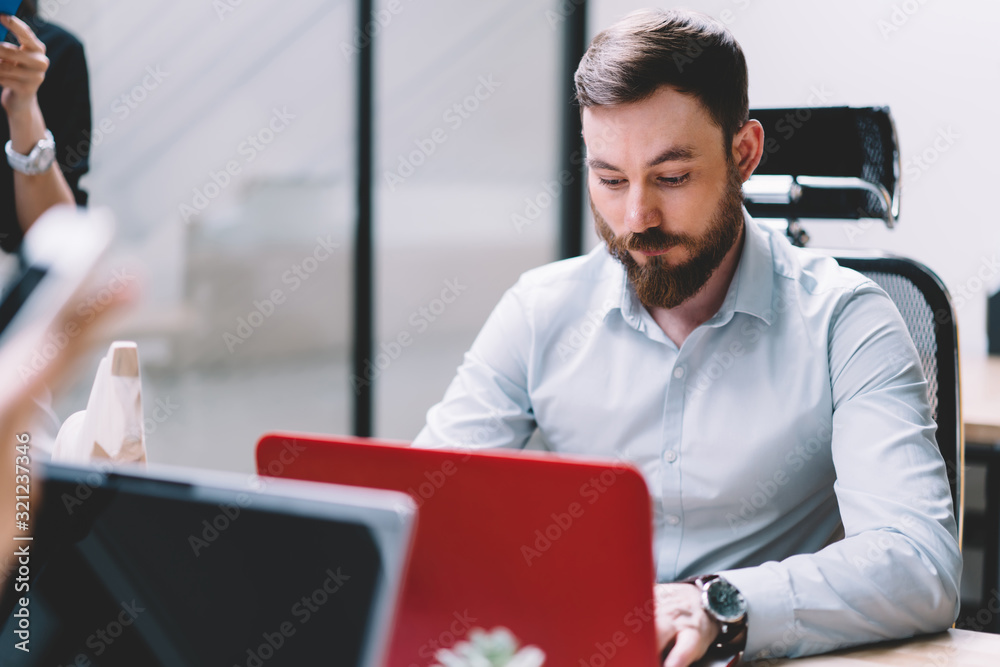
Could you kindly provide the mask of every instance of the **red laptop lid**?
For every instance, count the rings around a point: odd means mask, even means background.
[[[657,665],[652,595],[655,578],[652,551],[650,495],[639,471],[618,462],[558,458],[533,452],[440,450],[415,449],[402,444],[354,438],[279,433],[264,436],[257,445],[257,469],[264,475],[404,491],[413,496],[419,507],[411,559],[402,591],[387,667],[426,667],[435,663],[434,652],[467,638],[470,629],[507,627],[522,645],[533,645],[545,652],[549,667],[600,667],[610,664],[646,667]]]

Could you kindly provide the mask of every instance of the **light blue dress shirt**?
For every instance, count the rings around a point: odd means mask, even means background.
[[[791,246],[782,234],[762,227],[745,214],[746,236],[738,267],[719,312],[692,332],[678,349],[639,303],[621,265],[601,245],[587,255],[529,270],[502,298],[471,347],[442,401],[431,409],[415,446],[523,447],[537,426],[554,452],[625,458],[644,473],[654,504],[654,557],[660,582],[716,571],[731,581],[749,601],[747,657],[806,655],[849,645],[943,630],[958,616],[961,559],[944,462],[938,451],[921,365],[906,328],[889,297],[871,281],[825,256]]]

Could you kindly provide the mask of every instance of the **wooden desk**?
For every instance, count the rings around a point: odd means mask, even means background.
[[[902,667],[996,667],[1000,661],[1000,635],[951,629],[946,632],[900,641],[860,647],[819,656],[795,659],[758,661],[745,664],[754,667],[859,667],[881,665],[890,665]]]
[[[1000,587],[1000,477],[1000,357],[967,357],[962,359],[961,370],[962,407],[966,446],[965,462],[983,465],[986,472],[985,487],[986,501],[980,532],[983,539],[983,571],[981,591],[981,604],[985,604],[996,595],[995,591]],[[1000,618],[993,618],[987,629],[1000,633]],[[971,515],[966,511],[966,519],[972,519]]]
[[[1000,442],[1000,357],[962,358],[961,368],[962,408],[966,442],[973,446],[990,445]]]

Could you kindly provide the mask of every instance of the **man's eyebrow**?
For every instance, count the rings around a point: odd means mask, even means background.
[[[656,166],[665,162],[678,161],[687,161],[697,158],[697,153],[692,146],[681,146],[677,147],[672,147],[666,150],[649,162],[648,167]]]
[[[665,162],[680,161],[689,161],[697,158],[697,153],[691,146],[681,146],[679,147],[672,147],[666,150],[657,156],[648,163],[647,167],[654,167]],[[622,172],[621,169],[601,159],[592,157],[587,157],[586,161],[588,166],[592,169],[599,169]]]
[[[599,169],[611,171],[620,171],[622,170],[600,159],[587,156],[586,160],[588,167],[592,169]]]

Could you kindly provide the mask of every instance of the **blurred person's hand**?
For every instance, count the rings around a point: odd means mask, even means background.
[[[3,88],[0,98],[0,103],[6,112],[10,133],[10,149],[22,156],[29,155],[38,143],[49,136],[37,95],[49,66],[45,45],[20,18],[8,15],[0,15],[0,21],[17,38],[19,46],[0,41],[0,84]],[[57,163],[53,161],[50,167],[39,173],[25,174],[14,171],[15,208],[19,225],[25,233],[47,209],[57,204],[76,205],[75,197]]]
[[[28,534],[17,530],[15,516],[16,502],[15,496],[25,494],[16,491],[17,485],[27,480],[30,486],[30,521],[34,520],[38,502],[40,480],[37,475],[37,466],[30,447],[30,430],[37,408],[32,397],[44,387],[57,387],[65,381],[73,362],[88,348],[101,324],[106,323],[110,315],[134,299],[135,292],[127,289],[114,295],[112,302],[94,315],[94,310],[87,311],[87,318],[77,312],[76,305],[97,296],[98,290],[84,290],[79,298],[73,299],[53,325],[47,331],[39,331],[40,327],[26,329],[0,346],[0,545],[4,545],[0,562],[0,582],[6,577],[6,571],[12,564],[6,554],[13,553],[13,536]],[[36,371],[31,361],[41,351],[48,363]],[[26,478],[17,479],[16,463],[30,471]],[[27,458],[16,460],[23,455],[15,448],[23,443],[29,444]],[[65,346],[54,346],[52,340],[65,340]],[[72,331],[75,335],[59,336]]]
[[[21,19],[10,15],[0,15],[0,22],[14,34],[20,46],[0,41],[0,86],[4,86],[0,97],[0,102],[10,117],[33,112],[38,107],[37,92],[43,81],[49,65],[45,46]]]

